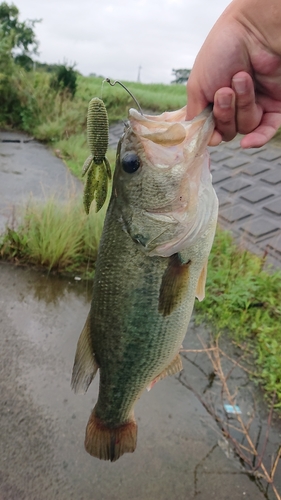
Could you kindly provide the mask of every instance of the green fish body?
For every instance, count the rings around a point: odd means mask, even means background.
[[[213,120],[211,111],[206,111],[189,123],[184,120],[185,108],[155,117],[140,114],[134,110],[129,111],[129,125],[119,143],[111,198],[106,217],[96,265],[91,309],[78,343],[73,372],[72,384],[75,392],[86,391],[96,372],[100,369],[100,383],[98,400],[87,425],[85,442],[86,450],[92,455],[101,459],[116,461],[124,452],[133,452],[136,446],[137,426],[134,417],[134,405],[145,388],[151,388],[155,382],[169,374],[177,373],[182,368],[179,353],[188,325],[196,296],[203,300],[208,258],[214,237],[218,207],[217,198],[212,186],[206,147],[213,129]]]

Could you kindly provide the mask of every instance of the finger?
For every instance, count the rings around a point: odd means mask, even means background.
[[[222,141],[222,135],[216,130],[215,129],[212,135],[208,144],[210,146],[215,146],[219,145]]]
[[[236,119],[237,131],[243,134],[247,134],[253,131],[260,124],[263,114],[262,107],[256,102],[256,98],[253,80],[249,74],[245,72],[238,72],[232,79],[232,86],[235,92],[236,98]]]
[[[246,148],[257,148],[262,146],[268,142],[276,133],[278,129],[281,125],[281,113],[265,113],[261,122],[259,126],[252,132],[246,135],[241,141],[241,147]]]
[[[220,89],[215,93],[214,100],[213,114],[214,114],[216,126],[216,130],[220,133],[223,141],[229,141],[233,139],[236,135],[235,106],[235,94],[233,90],[229,87],[225,87]]]

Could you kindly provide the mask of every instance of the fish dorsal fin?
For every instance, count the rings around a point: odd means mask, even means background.
[[[83,329],[80,335],[77,346],[72,374],[71,385],[75,393],[85,393],[93,379],[99,367],[97,363],[93,352],[91,340],[90,323],[90,313],[89,313]]]
[[[199,301],[202,301],[205,297],[205,287],[207,275],[207,266],[208,262],[206,261],[201,271],[198,281],[195,295]]]
[[[150,391],[151,389],[156,383],[164,378],[169,375],[173,375],[179,372],[183,369],[181,357],[178,353],[176,356],[170,364],[154,379],[152,381],[147,387],[147,390]]]
[[[155,143],[163,145],[168,147],[176,145],[181,143],[185,140],[186,136],[186,131],[183,125],[179,123],[176,123],[170,126],[163,129],[163,131],[158,131],[150,132],[142,134],[143,137]]]
[[[184,263],[182,263],[179,253],[169,256],[169,263],[163,275],[160,289],[158,311],[164,315],[162,316],[168,316],[181,304],[188,286],[189,278],[189,268],[191,261]]]

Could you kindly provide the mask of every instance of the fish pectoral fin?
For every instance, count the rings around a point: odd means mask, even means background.
[[[191,263],[190,260],[185,263],[181,261],[180,255],[177,253],[169,257],[168,265],[163,275],[160,289],[158,311],[164,315],[162,316],[168,316],[179,306],[183,299],[189,282],[189,267]]]
[[[199,301],[202,301],[205,297],[205,287],[207,275],[207,268],[208,262],[206,261],[201,271],[198,281],[195,295]]]
[[[173,375],[179,372],[183,369],[181,357],[178,353],[176,356],[170,364],[154,379],[152,381],[147,387],[147,389],[149,392],[156,383],[164,378],[169,375]]]
[[[99,367],[97,363],[93,352],[91,343],[90,320],[90,312],[80,335],[77,346],[74,363],[72,374],[71,386],[75,393],[85,393],[93,379]]]

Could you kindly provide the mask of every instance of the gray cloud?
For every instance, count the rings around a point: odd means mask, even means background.
[[[87,0],[14,0],[21,13],[21,20],[42,18],[42,22],[35,29],[40,42],[39,51],[39,61],[53,63],[66,61],[70,63],[76,62],[76,68],[83,74],[95,73],[125,80],[136,80],[139,66],[142,66],[140,81],[169,83],[172,79],[171,68],[191,68],[197,53],[205,38],[215,21],[228,4],[230,0],[217,0],[213,3],[208,0],[139,0],[133,1],[117,0],[113,1]]]

